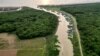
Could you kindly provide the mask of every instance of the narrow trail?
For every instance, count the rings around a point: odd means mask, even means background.
[[[58,36],[58,41],[61,43],[57,44],[60,46],[60,51],[59,56],[73,56],[73,46],[71,41],[68,37],[68,33],[67,33],[69,29],[68,30],[69,21],[68,23],[66,19],[63,14],[62,16],[62,13],[56,12],[58,11],[53,12],[49,10],[49,11],[45,9],[36,8],[34,9],[40,10],[44,10],[42,11],[48,12],[57,16],[59,21],[59,26],[58,24],[57,32],[54,34]]]
[[[81,56],[85,56],[83,54],[82,46],[81,43],[80,34],[78,30],[76,19],[75,17],[68,13],[66,13],[73,21],[74,26],[77,36],[79,46],[80,50],[80,52]]]

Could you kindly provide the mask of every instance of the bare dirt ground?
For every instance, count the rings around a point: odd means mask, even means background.
[[[0,56],[16,56],[17,54],[17,50],[13,49],[8,49],[10,50],[0,50]]]
[[[14,49],[16,40],[16,36],[14,35],[13,35],[6,33],[0,33],[0,39],[4,40],[9,44],[5,46],[8,46],[0,50],[0,56],[16,56],[17,52],[17,51],[18,50]]]
[[[11,49],[15,47],[16,37],[16,36],[11,34],[5,33],[0,33],[0,39],[2,39],[6,41],[7,41],[8,45],[9,45],[8,48],[9,49]],[[6,48],[5,47],[5,49],[6,49]]]

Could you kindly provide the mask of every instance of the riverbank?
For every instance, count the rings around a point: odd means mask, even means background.
[[[59,17],[59,21],[58,28],[56,34],[58,37],[59,44],[58,44],[60,47],[60,51],[59,56],[67,56],[65,55],[69,56],[73,56],[73,46],[69,38],[68,37],[68,33],[67,33],[69,29],[68,28],[69,23],[67,22],[64,16],[64,14],[63,16],[61,12],[60,12],[49,10],[43,9],[44,11],[49,12],[53,14],[54,14]]]
[[[73,56],[82,56],[83,55],[81,46],[80,42],[80,38],[77,30],[77,24],[75,18],[70,14],[63,11],[62,12],[60,7],[52,6],[48,7],[50,6],[42,6],[48,10],[57,11],[61,12],[65,17],[66,19],[69,23],[68,28],[70,29],[66,32],[68,32],[68,37],[72,42],[73,46],[73,50],[74,54]]]

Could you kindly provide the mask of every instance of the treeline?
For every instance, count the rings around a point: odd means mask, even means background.
[[[84,56],[100,56],[100,5],[99,7],[100,3],[97,4],[93,4],[79,5],[64,6],[61,7],[61,11],[62,10],[66,12],[68,12],[75,16],[78,24],[78,27],[81,37],[82,46],[83,50]]]
[[[43,11],[32,9],[33,8],[24,7],[22,10],[18,11],[10,12],[6,12],[0,13],[0,33],[6,32],[9,33],[15,34],[21,39],[27,39],[32,38],[45,36],[53,33],[55,30],[57,26],[58,22],[57,17],[54,15]]]

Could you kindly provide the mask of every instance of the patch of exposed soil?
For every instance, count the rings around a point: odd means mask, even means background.
[[[0,33],[0,46],[1,44],[0,48],[1,46],[0,51],[0,56],[16,56],[17,52],[17,50],[13,48],[15,48],[16,47],[15,43],[16,45],[16,35],[14,35],[6,33]]]
[[[16,39],[16,35],[14,35],[6,33],[0,33],[0,40],[3,40],[1,41],[0,42],[1,44],[3,42],[4,44],[4,42],[8,44],[6,48],[4,49],[11,49],[15,47]]]
[[[0,50],[0,56],[16,56],[17,54],[17,50],[13,49],[14,50],[11,49],[9,50]]]

